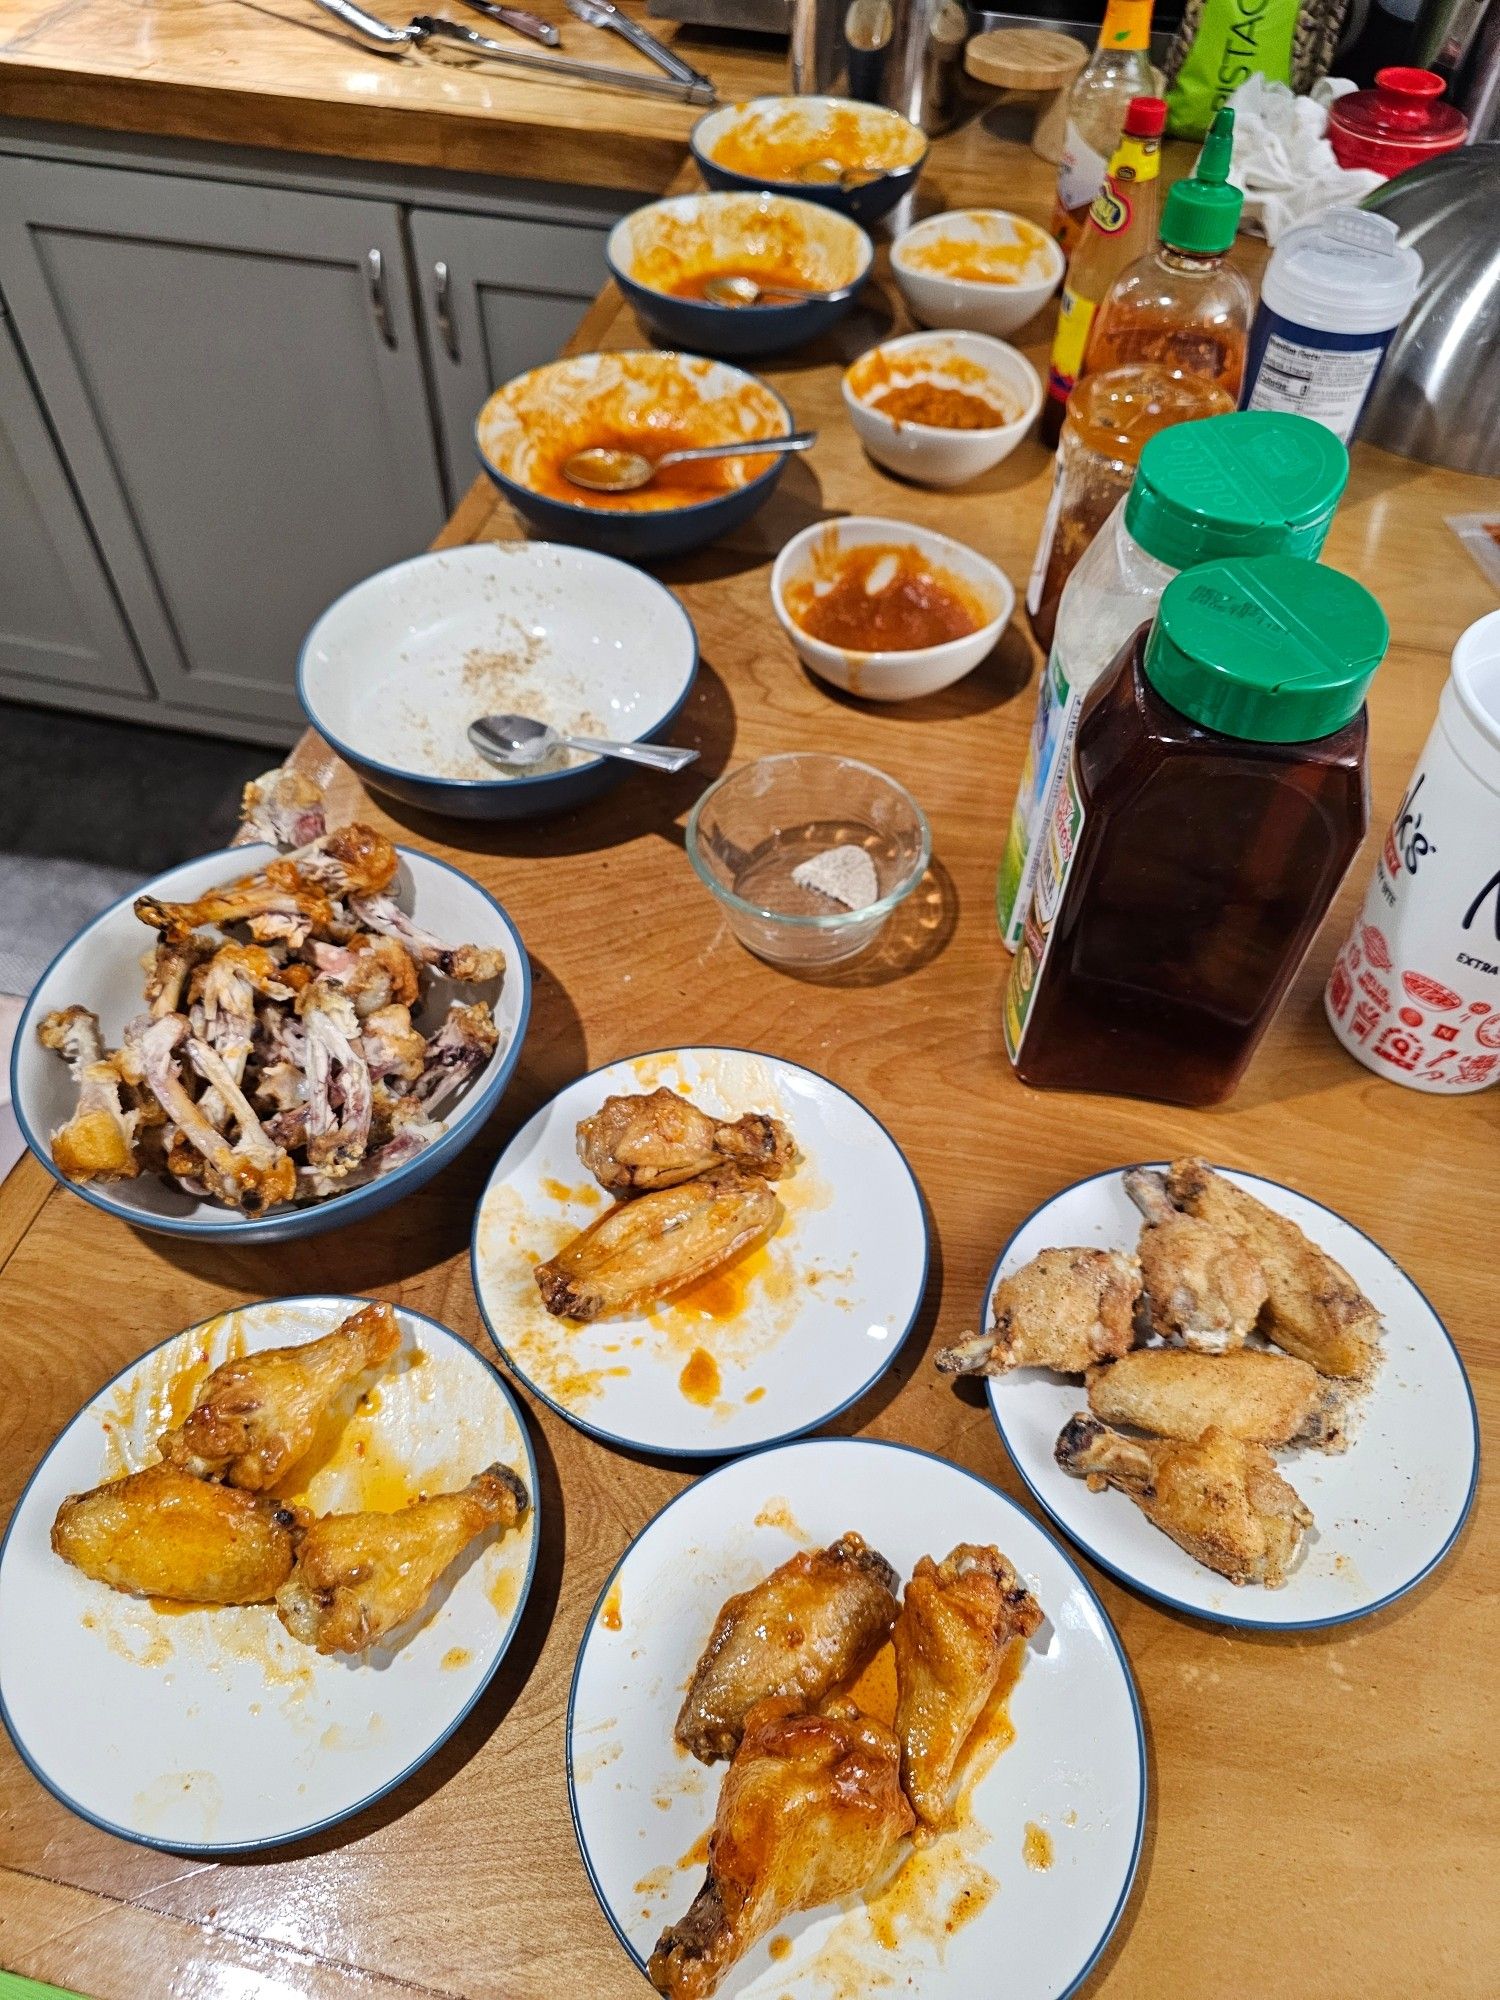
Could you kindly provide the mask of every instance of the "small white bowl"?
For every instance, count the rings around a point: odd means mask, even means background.
[[[805,665],[816,675],[845,691],[873,701],[898,701],[933,693],[954,683],[976,667],[993,649],[1012,614],[1015,594],[1011,582],[998,567],[963,544],[937,532],[911,523],[877,517],[850,517],[811,525],[784,546],[771,572],[771,595],[776,615]],[[928,560],[962,579],[994,610],[989,622],[969,635],[932,647],[898,651],[850,652],[813,637],[796,623],[785,602],[785,587],[812,566],[814,548],[830,553],[874,543],[896,543],[914,547]]]
[[[1022,327],[1035,316],[1061,284],[1067,265],[1062,251],[1053,238],[1031,221],[1001,209],[973,209],[947,212],[925,219],[898,237],[891,249],[892,271],[913,315],[926,326],[957,328],[1003,337]],[[973,279],[922,268],[923,257],[941,245],[1009,246],[1021,242],[1023,234],[1036,237],[1034,256],[1016,279]]]
[[[1044,387],[1033,365],[1016,349],[983,333],[957,332],[906,334],[867,351],[846,370],[842,380],[843,399],[854,429],[872,460],[910,479],[933,487],[950,488],[966,483],[1004,460],[1027,433],[1040,410]],[[997,399],[1019,413],[1002,425],[969,431],[894,419],[868,401],[889,388],[925,381]]]

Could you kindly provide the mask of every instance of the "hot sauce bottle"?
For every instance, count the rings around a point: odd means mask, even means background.
[[[1377,601],[1352,578],[1299,557],[1272,555],[1201,563],[1168,583],[1153,626],[1137,631],[1087,700],[1045,836],[1046,848],[1006,995],[1003,1024],[1010,1057],[1024,1082],[1198,1106],[1229,1097],[1281,1001],[1365,833],[1368,816],[1364,692],[1384,653],[1389,629]]]

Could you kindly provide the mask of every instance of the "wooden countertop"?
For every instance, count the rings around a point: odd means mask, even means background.
[[[1028,1503],[979,1399],[933,1372],[932,1350],[974,1324],[992,1256],[1023,1215],[1065,1183],[1124,1161],[1190,1150],[1296,1184],[1346,1215],[1399,1258],[1447,1321],[1466,1360],[1492,1443],[1500,1378],[1500,1284],[1492,1254],[1497,1096],[1431,1099],[1389,1085],[1348,1060],[1325,1029],[1318,994],[1370,861],[1369,846],[1245,1086],[1229,1108],[1203,1113],[1024,1090],[1005,1062],[998,1021],[1006,963],[994,932],[993,879],[1032,708],[1034,657],[1018,623],[991,662],[944,695],[886,710],[834,697],[801,671],[767,604],[770,558],[810,518],[861,510],[943,525],[1025,579],[1048,487],[1048,457],[1033,441],[971,489],[945,496],[897,484],[867,464],[840,414],[840,361],[899,315],[886,277],[844,337],[765,370],[821,442],[737,537],[662,569],[697,621],[704,667],[676,734],[702,748],[702,764],[675,781],[634,777],[585,813],[528,827],[475,827],[380,811],[338,770],[338,797],[467,870],[506,902],[530,947],[537,981],[530,1034],[511,1090],[481,1139],[428,1187],[370,1223],[285,1247],[207,1249],[127,1230],[58,1189],[28,1160],[0,1193],[0,1498],[9,1505],[58,1429],[117,1369],[175,1328],[249,1298],[342,1286],[426,1310],[485,1348],[466,1259],[472,1208],[499,1149],[537,1105],[583,1069],[636,1051],[707,1039],[764,1048],[824,1071],[872,1106],[908,1153],[930,1201],[936,1250],[925,1309],[891,1376],[831,1427],[936,1450]],[[1090,1569],[1138,1678],[1150,1746],[1150,1818],[1137,1888],[1087,1994],[1119,2000],[1237,1994],[1316,2000],[1390,1990],[1469,1998],[1491,1987],[1500,1946],[1493,1884],[1500,1853],[1486,1741],[1496,1645],[1496,1517],[1485,1497],[1441,1570],[1404,1601],[1350,1628],[1281,1636],[1213,1628],[1161,1609]],[[569,1825],[563,1722],[571,1665],[597,1591],[628,1540],[690,1477],[682,1469],[608,1451],[522,1393],[542,1463],[545,1527],[537,1582],[516,1642],[476,1711],[426,1767],[369,1813],[285,1852],[214,1864],[131,1847],[73,1818],[0,1746],[0,1963],[111,2000],[173,1995],[638,2000],[645,1989],[594,1904]],[[721,769],[773,750],[836,746],[898,775],[931,814],[936,854],[925,925],[900,923],[895,950],[813,981],[775,971],[740,950],[686,864],[681,829],[694,794]],[[1392,648],[1371,693],[1375,824],[1389,816],[1430,723],[1455,636],[1495,600],[1442,517],[1494,502],[1495,487],[1361,449],[1326,555],[1373,586],[1392,617]],[[1029,155],[991,140],[983,182],[1044,213],[1048,175]],[[514,537],[511,514],[483,485],[465,500],[445,540]],[[580,331],[582,345],[638,342],[631,318],[606,294]],[[940,146],[933,177],[954,199],[979,189]]]

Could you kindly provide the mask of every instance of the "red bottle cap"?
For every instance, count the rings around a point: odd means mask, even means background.
[[[1130,101],[1124,121],[1124,133],[1134,136],[1160,136],[1164,130],[1167,106],[1163,98],[1148,96],[1137,96]]]
[[[1329,109],[1328,138],[1341,165],[1347,168],[1368,168],[1389,178],[1465,143],[1468,121],[1456,107],[1439,101],[1445,89],[1444,78],[1428,70],[1395,65],[1376,72],[1375,89],[1356,92],[1337,100]]]

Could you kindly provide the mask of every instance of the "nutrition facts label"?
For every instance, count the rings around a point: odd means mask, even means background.
[[[1300,414],[1320,422],[1346,442],[1351,435],[1384,350],[1384,343],[1366,348],[1338,349],[1293,340],[1273,331],[1267,339],[1256,379],[1246,407],[1253,410],[1273,410]]]

